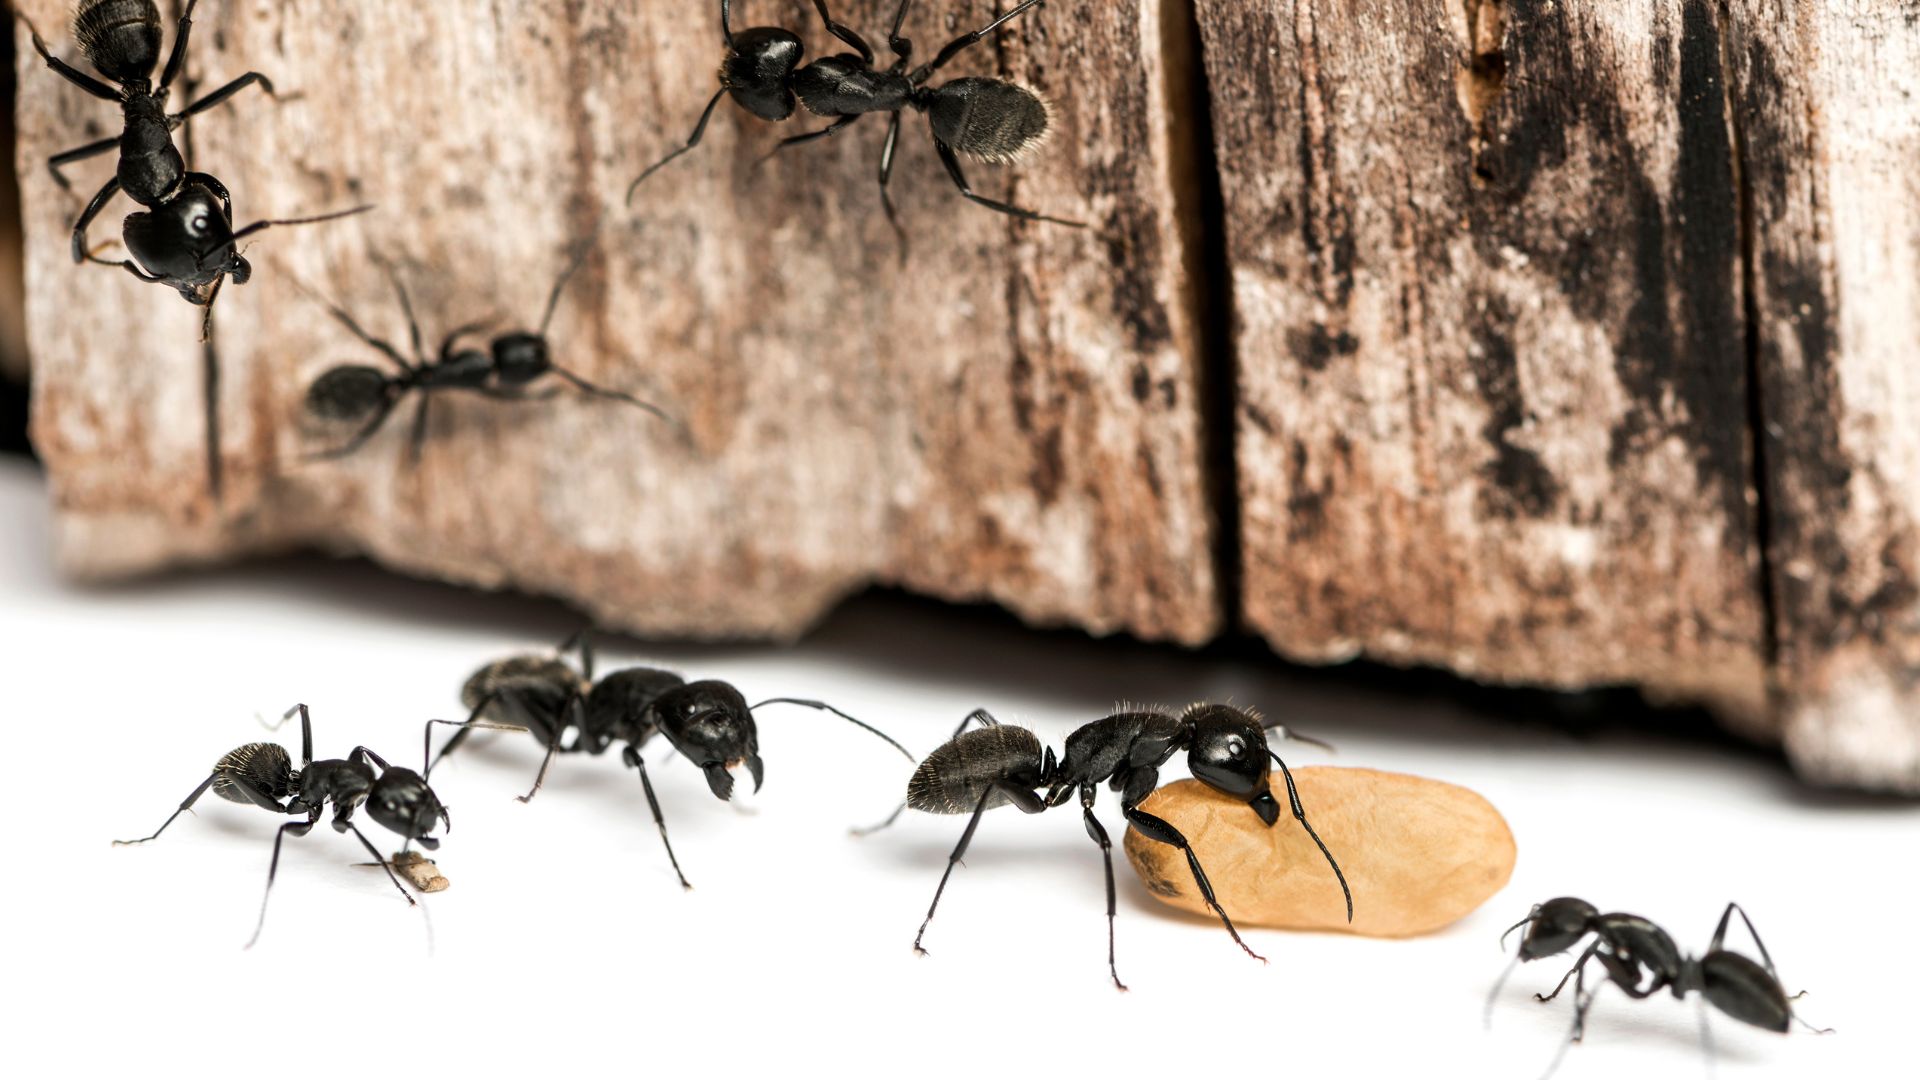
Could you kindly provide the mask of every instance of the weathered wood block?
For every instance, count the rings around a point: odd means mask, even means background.
[[[253,68],[274,76],[284,100],[245,96],[182,131],[197,164],[227,180],[245,221],[378,202],[376,214],[258,238],[253,283],[225,291],[215,323],[224,492],[213,496],[204,459],[198,314],[168,291],[65,259],[66,227],[108,169],[79,166],[75,194],[47,181],[45,157],[113,130],[114,113],[22,57],[19,119],[37,444],[50,469],[64,567],[93,578],[301,545],[365,554],[402,571],[567,597],[608,623],[646,633],[708,637],[796,634],[844,593],[875,583],[1003,604],[1030,620],[1193,643],[1243,624],[1291,659],[1439,665],[1479,680],[1570,687],[1631,683],[1672,701],[1702,701],[1821,780],[1920,791],[1920,592],[1915,586],[1920,434],[1920,26],[1901,0],[1822,5],[1770,0],[1172,0],[1046,5],[961,57],[952,74],[1000,72],[1049,94],[1056,130],[1042,152],[1010,168],[970,167],[981,190],[1090,224],[1085,231],[1019,223],[961,201],[909,114],[892,185],[913,245],[905,263],[879,208],[879,119],[759,164],[778,139],[821,122],[769,127],[724,104],[700,147],[620,205],[629,180],[685,139],[714,84],[720,35],[715,4],[206,0],[187,71],[204,86]],[[538,405],[444,399],[421,464],[405,464],[406,417],[343,463],[304,460],[342,437],[302,421],[304,387],[330,365],[369,358],[295,282],[337,298],[382,335],[405,336],[380,258],[411,286],[431,339],[474,318],[530,327],[576,239],[600,237],[552,327],[559,360],[592,380],[662,400],[689,421],[691,446],[629,410],[565,397]],[[1006,4],[916,4],[906,26],[924,57]],[[742,0],[735,21],[802,28],[811,54],[838,50],[808,4]],[[858,0],[835,15],[880,42],[894,0]],[[64,0],[20,0],[67,57]]]
[[[114,112],[23,58],[20,115],[32,341],[37,367],[34,437],[51,473],[65,569],[91,578],[301,544],[364,554],[408,572],[568,597],[610,624],[649,633],[711,637],[795,634],[846,592],[880,581],[956,599],[992,598],[1033,620],[1198,643],[1221,626],[1201,458],[1197,355],[1187,276],[1189,216],[1173,190],[1175,128],[1158,2],[1052,6],[1029,14],[945,69],[953,75],[996,70],[1056,93],[1056,133],[1042,152],[1017,168],[971,167],[976,188],[1091,223],[1086,231],[1027,225],[962,201],[935,158],[922,116],[907,117],[892,185],[913,249],[903,267],[875,182],[883,119],[757,165],[779,137],[821,125],[809,115],[777,130],[725,105],[698,150],[649,182],[628,213],[621,199],[639,171],[685,139],[711,92],[721,51],[717,4],[692,4],[223,0],[200,4],[188,73],[203,84],[254,68],[272,75],[287,100],[248,95],[191,123],[192,160],[225,180],[247,220],[376,201],[378,212],[328,226],[269,231],[248,248],[255,281],[224,291],[216,318],[225,497],[212,500],[201,452],[199,314],[169,291],[66,260],[65,229],[111,165],[80,166],[72,196],[47,181],[46,156],[109,131]],[[553,325],[560,361],[601,384],[648,390],[689,420],[693,450],[617,406],[443,401],[421,465],[405,467],[403,422],[339,465],[301,462],[325,442],[300,421],[303,388],[328,365],[370,356],[293,285],[304,280],[397,342],[405,333],[375,256],[396,263],[423,313],[429,338],[476,317],[532,326],[573,242],[605,218],[605,234]],[[922,55],[993,17],[991,4],[945,2],[918,8],[907,26]],[[803,27],[812,53],[832,45],[808,4],[736,3],[736,23]],[[836,15],[881,45],[893,3],[836,3]],[[64,0],[21,4],[69,57]]]

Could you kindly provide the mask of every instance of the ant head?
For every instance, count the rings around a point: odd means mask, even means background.
[[[492,342],[492,357],[495,370],[501,383],[510,386],[524,385],[547,373],[552,368],[548,343],[544,337],[529,332],[515,332],[502,335]]]
[[[788,78],[803,56],[803,45],[798,36],[782,28],[756,27],[732,35],[730,51],[719,73],[720,82],[738,104],[763,120],[778,122],[791,116],[795,108],[795,95],[788,85]]]
[[[1040,145],[1049,129],[1052,115],[1044,99],[1028,88],[1004,80],[964,76],[925,93],[926,108],[935,137],[958,152],[990,162],[1002,163],[1015,160]]]
[[[161,23],[156,4],[151,0],[81,0],[73,16],[72,27],[75,36],[91,64],[111,81],[123,84],[144,81],[149,77],[160,57]]]
[[[1269,760],[1264,731],[1259,721],[1244,711],[1231,706],[1210,704],[1191,707],[1181,718],[1192,732],[1188,750],[1188,767],[1193,776],[1221,792],[1247,801],[1268,826],[1278,819],[1278,807],[1268,787]]]
[[[449,813],[422,775],[407,768],[394,767],[384,770],[372,786],[365,805],[370,817],[385,828],[430,850],[438,847],[439,840],[428,835],[439,824],[451,825]]]
[[[719,799],[730,799],[734,782],[729,769],[744,762],[758,791],[763,778],[763,765],[757,751],[757,730],[747,700],[732,685],[710,679],[677,686],[654,699],[651,710],[654,722],[676,750],[705,772],[710,789]]]
[[[1519,958],[1530,961],[1564,952],[1573,947],[1588,931],[1589,923],[1600,914],[1592,904],[1578,898],[1559,897],[1538,905],[1526,922],[1527,928],[1519,948]]]
[[[181,187],[174,197],[145,211],[136,212],[125,218],[123,236],[127,248],[143,268],[184,291],[205,286],[232,272],[237,282],[244,283],[251,268],[235,253],[233,232],[223,204],[207,186],[192,182]]]
[[[388,394],[389,378],[384,371],[370,366],[346,364],[334,367],[325,372],[310,385],[305,396],[305,408],[308,414],[323,421],[353,421],[366,419],[380,407]]]

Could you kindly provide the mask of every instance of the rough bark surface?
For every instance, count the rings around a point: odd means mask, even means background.
[[[1920,333],[1920,29],[1916,4],[1679,0],[1541,4],[1491,0],[1198,0],[1217,140],[1237,322],[1237,459],[1246,620],[1285,654],[1315,661],[1354,655],[1446,667],[1479,677],[1573,687],[1632,680],[1661,696],[1709,702],[1745,732],[1779,738],[1809,775],[1877,787],[1920,789],[1920,617],[1913,512],[1920,504],[1920,382],[1908,373]]]
[[[772,129],[723,104],[699,149],[652,180],[631,214],[618,205],[629,179],[685,138],[711,89],[719,52],[716,4],[214,0],[203,4],[188,73],[206,83],[258,68],[292,97],[243,97],[184,132],[197,162],[229,182],[245,220],[378,201],[377,215],[259,238],[253,284],[226,290],[217,321],[225,497],[210,497],[203,460],[199,315],[166,290],[65,260],[65,229],[107,162],[75,168],[77,196],[53,189],[40,162],[110,130],[114,113],[22,58],[19,114],[37,444],[51,471],[64,565],[92,578],[304,544],[366,554],[408,572],[569,597],[611,624],[658,635],[789,635],[868,582],[1004,604],[1029,619],[1197,643],[1240,620],[1291,659],[1436,665],[1487,681],[1578,687],[1631,682],[1669,700],[1706,703],[1822,780],[1920,791],[1920,375],[1920,0],[1156,0],[1048,5],[964,56],[952,73],[1002,72],[1050,93],[1055,137],[1017,167],[970,166],[982,191],[1091,223],[1085,232],[1016,223],[960,201],[910,114],[893,183],[914,248],[903,267],[874,184],[882,120],[755,165],[776,140],[819,121]],[[596,381],[657,396],[690,420],[692,447],[616,405],[443,401],[422,464],[404,466],[406,414],[360,454],[337,465],[301,461],[338,438],[300,420],[300,394],[322,369],[368,356],[294,282],[336,296],[384,335],[404,333],[377,256],[411,284],[431,337],[478,317],[531,325],[575,238],[606,225],[552,330],[560,360]],[[924,57],[1006,3],[920,3],[907,25]],[[742,0],[735,23],[802,27],[812,56],[832,46],[808,3]],[[833,5],[881,48],[894,0]],[[20,2],[71,58],[62,0]]]
[[[1762,455],[1779,673],[1778,715],[1787,748],[1805,774],[1832,781],[1920,792],[1920,438],[1920,124],[1920,2],[1837,3],[1737,0],[1727,53],[1745,162],[1741,196],[1753,225],[1748,263],[1758,411],[1764,419]]]
[[[252,68],[272,75],[287,101],[249,94],[191,124],[191,158],[233,188],[238,218],[293,216],[372,200],[378,212],[325,226],[269,231],[247,249],[256,276],[221,296],[216,323],[225,497],[214,502],[202,461],[200,314],[168,290],[65,260],[66,226],[110,170],[110,157],[75,168],[77,196],[54,189],[42,164],[49,154],[108,132],[117,114],[23,58],[20,159],[29,234],[29,311],[37,369],[34,435],[52,476],[64,566],[90,578],[303,543],[359,553],[409,572],[568,597],[611,624],[651,634],[793,635],[847,591],[883,581],[954,599],[993,599],[1032,619],[1197,643],[1221,627],[1202,460],[1195,331],[1188,316],[1183,209],[1172,188],[1171,121],[1158,2],[1055,5],[1028,14],[946,67],[945,76],[998,72],[1052,92],[1057,127],[1049,144],[1017,167],[969,166],[976,189],[1092,223],[1086,231],[1020,223],[962,201],[934,155],[923,115],[907,114],[892,184],[913,249],[904,269],[875,182],[884,118],[756,165],[779,137],[823,126],[805,113],[778,129],[723,104],[700,147],[643,187],[631,214],[620,206],[629,180],[689,135],[722,56],[717,4],[220,0],[200,5],[187,72],[204,87]],[[303,455],[340,440],[300,421],[303,388],[330,364],[373,359],[294,284],[335,297],[378,333],[403,339],[395,297],[372,260],[389,260],[412,289],[429,337],[489,315],[500,329],[534,324],[569,249],[604,214],[607,228],[552,326],[557,358],[590,379],[656,396],[690,421],[692,449],[628,409],[570,398],[521,408],[475,399],[437,402],[424,461],[404,467],[407,410],[362,452],[338,464],[303,464]],[[994,16],[991,3],[918,4],[907,28],[922,57]],[[736,3],[736,27],[779,23],[802,30],[810,55],[839,50],[806,3]],[[890,0],[833,5],[885,54]],[[22,2],[64,56],[79,59],[64,24],[68,0]],[[123,201],[94,233],[114,236]]]

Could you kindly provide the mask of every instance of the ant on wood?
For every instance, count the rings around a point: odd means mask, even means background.
[[[73,33],[90,64],[115,86],[110,86],[53,56],[34,25],[22,13],[36,50],[52,71],[89,93],[122,107],[123,132],[50,157],[49,169],[62,188],[69,187],[61,167],[118,149],[117,172],[95,195],[74,224],[71,245],[73,261],[117,265],[144,281],[172,286],[188,301],[206,308],[202,339],[209,333],[213,302],[226,278],[245,285],[251,277],[251,265],[235,250],[239,240],[273,226],[315,223],[365,212],[370,205],[312,217],[258,221],[235,230],[229,190],[210,173],[188,171],[171,133],[190,117],[218,106],[253,84],[273,95],[272,83],[259,72],[248,72],[170,115],[164,107],[171,85],[183,68],[197,0],[189,0],[178,21],[173,46],[156,85],[150,78],[160,56],[161,22],[154,0],[81,0],[73,15]],[[87,229],[114,196],[122,191],[144,208],[125,217],[121,238],[133,258],[116,262],[93,255],[87,243]]]
[[[834,121],[824,128],[783,139],[773,151],[832,136],[870,113],[890,114],[878,168],[883,208],[896,233],[905,239],[888,190],[903,112],[909,108],[927,114],[936,150],[949,176],[965,199],[1016,218],[1080,227],[1083,223],[1052,217],[978,194],[970,186],[958,157],[962,154],[993,163],[1013,162],[1039,145],[1051,126],[1050,108],[1035,91],[1004,79],[970,76],[929,87],[926,82],[957,55],[1045,0],[1027,0],[979,29],[958,36],[942,47],[931,61],[910,69],[914,45],[900,33],[912,0],[901,0],[887,38],[896,60],[884,70],[875,66],[875,51],[860,34],[832,19],[824,0],[812,0],[829,33],[856,51],[824,57],[802,66],[804,47],[796,33],[777,27],[753,27],[736,33],[731,29],[730,0],[720,0],[725,56],[719,75],[720,89],[711,97],[686,143],[644,171],[630,186],[626,202],[650,175],[699,144],[721,98],[729,96],[748,112],[768,122],[783,122],[794,115],[796,101],[812,113]]]
[[[546,375],[556,376],[585,394],[630,405],[670,424],[684,441],[687,436],[683,424],[661,409],[632,395],[598,386],[552,361],[547,333],[565,286],[589,254],[584,247],[555,281],[538,331],[517,330],[493,337],[488,350],[458,347],[461,339],[484,328],[485,323],[471,323],[453,329],[442,340],[434,358],[424,353],[420,328],[407,291],[389,268],[389,273],[407,321],[413,359],[406,359],[392,344],[365,331],[353,317],[333,302],[320,300],[337,321],[393,364],[394,372],[364,364],[341,364],[326,371],[308,387],[304,407],[309,415],[324,422],[356,422],[362,425],[345,444],[313,456],[319,459],[337,459],[354,453],[380,430],[399,403],[409,394],[418,393],[409,444],[409,460],[418,462],[426,439],[430,404],[436,392],[463,390],[501,401],[545,401],[558,394],[558,387],[534,392],[528,386]]]

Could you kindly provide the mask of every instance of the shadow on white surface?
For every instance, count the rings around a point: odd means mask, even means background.
[[[1507,814],[1522,853],[1512,885],[1481,911],[1442,933],[1404,943],[1248,929],[1269,966],[1247,961],[1214,923],[1162,908],[1121,863],[1118,949],[1126,996],[1107,982],[1100,860],[1075,814],[988,814],[917,959],[908,948],[963,821],[910,813],[890,832],[853,840],[846,828],[879,820],[898,800],[909,767],[868,735],[801,709],[761,719],[767,782],[746,816],[712,798],[697,771],[650,748],[650,767],[682,865],[697,888],[683,894],[668,868],[636,778],[615,757],[561,757],[533,803],[517,804],[540,758],[527,740],[478,741],[433,776],[457,824],[435,859],[454,887],[426,898],[435,942],[351,840],[323,828],[288,844],[260,946],[245,954],[276,819],[209,797],[153,844],[115,850],[107,840],[151,831],[226,749],[264,737],[253,716],[311,703],[320,757],[365,742],[411,765],[425,717],[457,715],[459,684],[479,664],[513,650],[549,647],[576,627],[560,605],[397,580],[363,565],[299,558],[104,589],[63,587],[48,567],[48,523],[36,474],[0,464],[0,623],[9,653],[10,783],[0,790],[17,861],[4,960],[13,994],[10,1058],[33,1076],[104,1068],[158,1075],[220,1062],[280,1062],[339,1051],[363,1069],[460,1076],[576,1070],[767,1075],[796,1068],[934,1076],[1063,1069],[1160,1075],[1539,1076],[1565,1032],[1568,1012],[1530,1001],[1564,970],[1534,963],[1513,976],[1485,1033],[1480,1005],[1505,962],[1497,936],[1534,901],[1565,893],[1652,916],[1697,951],[1729,898],[1751,910],[1788,979],[1835,1037],[1773,1036],[1718,1018],[1713,1029],[1718,1075],[1894,1077],[1908,1067],[1913,937],[1888,911],[1914,896],[1920,817],[1913,803],[1805,794],[1775,759],[1720,743],[1619,728],[1578,739],[1441,698],[1282,669],[1231,649],[1191,652],[1022,629],[999,617],[889,598],[853,603],[797,648],[607,642],[603,666],[653,660],[762,693],[825,698],[925,753],[973,706],[1031,726],[1052,745],[1115,702],[1232,698],[1339,744],[1338,756],[1294,746],[1287,760],[1395,768],[1473,786]],[[1558,1077],[1706,1077],[1692,1003],[1606,996]],[[1099,813],[1119,839],[1118,803],[1104,793]]]

